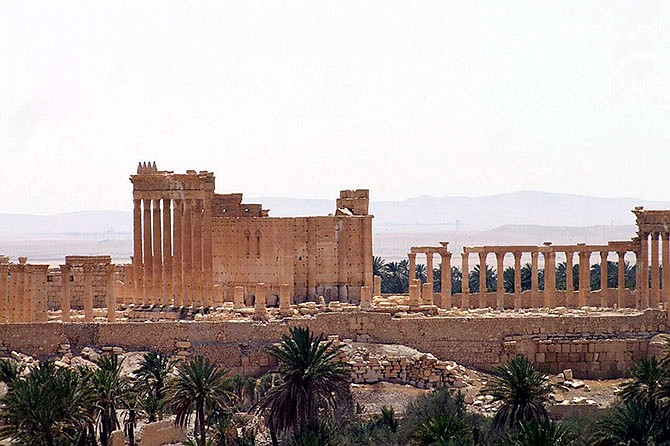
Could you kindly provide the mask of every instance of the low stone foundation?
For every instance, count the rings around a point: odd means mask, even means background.
[[[528,356],[549,372],[556,373],[566,368],[572,368],[578,378],[612,378],[622,376],[634,360],[647,354],[649,339],[666,330],[667,313],[661,310],[632,311],[568,314],[522,314],[510,312],[486,312],[459,317],[429,317],[422,314],[396,314],[365,312],[319,313],[313,316],[256,321],[245,319],[212,322],[206,321],[119,322],[113,323],[54,323],[0,324],[0,351],[20,351],[33,356],[56,356],[62,344],[68,344],[75,353],[87,346],[118,346],[128,350],[160,350],[170,354],[180,352],[180,356],[205,355],[237,373],[258,376],[273,365],[265,349],[278,340],[291,326],[309,326],[314,332],[362,342],[405,345],[433,355],[441,361],[454,361],[465,366],[490,370],[514,354],[520,353]]]

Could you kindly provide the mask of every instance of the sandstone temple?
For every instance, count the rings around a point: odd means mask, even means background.
[[[403,344],[431,352],[442,359],[484,368],[494,367],[511,354],[521,353],[550,370],[574,369],[578,375],[601,377],[620,376],[636,359],[647,354],[652,337],[666,331],[670,294],[670,211],[634,208],[638,230],[631,239],[599,245],[483,246],[468,246],[454,257],[447,242],[408,249],[409,285],[407,294],[382,295],[380,277],[373,277],[372,217],[369,213],[369,190],[342,190],[331,215],[276,219],[260,204],[244,204],[241,194],[217,194],[213,172],[188,170],[184,173],[158,170],[155,163],[140,163],[130,179],[133,187],[133,255],[129,264],[114,264],[109,256],[67,256],[58,269],[0,255],[0,352],[17,349],[45,356],[57,352],[60,345],[120,345],[129,348],[154,348],[185,355],[193,353],[208,355],[243,373],[257,373],[270,365],[263,349],[278,338],[287,325],[307,324],[322,333],[346,339]],[[478,267],[480,284],[487,284],[487,271],[513,267],[513,290],[506,289],[500,272],[494,285],[471,290],[466,279],[457,293],[452,286],[452,265],[458,265],[465,279]],[[531,289],[521,290],[522,264],[531,264]],[[589,275],[594,264],[601,265],[600,286],[592,290]],[[415,278],[417,259],[425,261],[427,277],[424,283]],[[625,264],[635,265],[635,286],[626,287]],[[565,265],[565,283],[558,286],[555,272],[560,261]],[[610,265],[617,265],[616,280],[611,280]],[[439,281],[434,272],[436,254],[439,259]]]

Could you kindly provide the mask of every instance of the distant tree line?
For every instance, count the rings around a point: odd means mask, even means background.
[[[398,262],[386,262],[383,258],[377,256],[373,257],[373,274],[382,277],[382,293],[408,293],[409,277],[409,264],[407,260],[402,260]],[[506,293],[513,293],[515,289],[515,268],[509,265],[503,271],[503,285]],[[462,292],[463,274],[461,268],[452,265],[451,269],[452,295]],[[562,262],[555,267],[556,281],[556,289],[561,290],[566,290],[567,270],[567,262]],[[607,261],[607,278],[608,288],[618,288],[618,262]],[[634,289],[636,285],[636,265],[631,265],[627,260],[624,264],[625,288]],[[532,274],[532,267],[530,263],[526,263],[521,268],[521,291],[531,290]],[[479,282],[480,266],[476,265],[469,271],[468,278],[469,289],[471,293],[479,293],[480,286]],[[601,283],[601,265],[597,263],[590,266],[590,290],[599,290]],[[494,268],[487,266],[486,279],[486,287],[489,292],[496,291],[497,287],[497,272]],[[441,292],[441,268],[433,268],[433,288],[435,292]],[[427,279],[427,272],[425,264],[416,264],[416,278],[425,283]],[[573,264],[573,286],[575,290],[579,290],[579,264]],[[538,268],[538,286],[540,290],[544,289],[545,268]]]

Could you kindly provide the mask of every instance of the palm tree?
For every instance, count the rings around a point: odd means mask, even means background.
[[[442,286],[441,273],[441,268],[434,268],[433,271],[433,291],[437,293],[441,291]]]
[[[472,433],[470,427],[463,417],[456,414],[447,414],[437,413],[430,417],[427,421],[420,425],[415,435],[413,444],[420,446],[467,446],[473,444],[472,437]]]
[[[461,269],[455,266],[452,266],[451,271],[452,295],[462,292],[462,273]]]
[[[610,416],[598,422],[599,428],[591,444],[595,446],[616,446],[620,445],[635,446],[644,446],[662,444],[668,440],[667,432],[664,436],[665,418],[655,417],[648,406],[642,405],[630,401],[624,403]]]
[[[310,332],[309,328],[296,327],[290,329],[289,334],[282,335],[281,342],[268,350],[269,354],[278,360],[278,372],[282,379],[282,383],[272,388],[257,407],[258,411],[265,415],[272,436],[273,444],[277,444],[277,432],[292,432],[299,435],[316,425],[317,419],[325,414],[332,413],[339,403],[348,393],[349,365],[340,359],[342,346],[335,346],[332,341],[325,342],[322,335],[316,336]]]
[[[0,358],[0,381],[8,385],[12,382],[19,378],[25,367],[22,363],[9,358]]]
[[[135,446],[135,428],[140,417],[145,414],[143,407],[144,396],[136,382],[131,384],[123,396],[121,403],[121,405],[125,410],[123,421],[123,428],[128,438],[129,446]]]
[[[543,421],[533,421],[522,423],[518,431],[508,433],[502,443],[507,446],[569,446],[577,444],[575,434],[564,427],[548,420]]]
[[[120,427],[116,412],[118,407],[121,407],[125,393],[129,391],[129,384],[128,379],[121,375],[123,359],[119,360],[119,356],[115,354],[103,356],[93,362],[99,367],[91,375],[91,384],[95,396],[98,415],[99,435],[102,446],[107,446],[110,437],[112,432]]]
[[[515,285],[514,281],[515,271],[514,267],[508,265],[503,271],[503,286],[506,293],[511,293],[515,292]]]
[[[28,444],[52,446],[58,444],[74,444],[82,432],[86,432],[92,421],[91,415],[93,408],[94,396],[90,390],[88,379],[84,374],[65,368],[57,368],[52,361],[43,361],[26,376],[19,378],[9,383],[8,391],[2,399],[0,438],[12,440],[12,444]]]
[[[231,396],[225,378],[228,371],[217,367],[207,359],[199,356],[177,367],[177,376],[169,403],[176,416],[175,423],[181,427],[186,428],[194,411],[195,413],[195,424],[194,433],[198,438],[199,446],[206,446],[206,437],[209,415],[216,411],[226,409]]]
[[[493,395],[494,400],[502,403],[495,415],[493,421],[493,426],[499,429],[506,427],[517,429],[522,422],[531,421],[543,421],[548,419],[548,415],[544,406],[551,388],[546,374],[538,370],[534,366],[526,357],[518,355],[496,369],[497,376],[493,377],[482,390],[482,393]]]
[[[624,261],[624,265],[625,287],[633,290],[636,286],[636,269],[637,265],[631,265],[629,261]]]
[[[385,265],[385,272],[382,278],[382,292],[387,293],[399,293],[406,292],[408,289],[409,276],[408,265],[407,259],[399,262],[390,262]]]
[[[475,293],[479,292],[480,287],[479,280],[480,265],[475,265],[469,275],[469,286],[470,292]],[[486,287],[487,291],[491,291],[495,290],[497,281],[497,275],[492,267],[487,266],[486,277]]]
[[[415,267],[415,279],[419,279],[422,284],[426,282],[427,278],[427,272],[426,265],[422,264],[416,264]]]
[[[139,390],[143,393],[145,404],[149,418],[149,422],[155,422],[162,413],[165,399],[165,390],[168,378],[174,367],[174,361],[171,361],[168,356],[160,352],[153,352],[145,353],[140,361],[139,366],[134,372],[138,382]]]
[[[373,275],[383,277],[385,264],[386,264],[384,259],[383,258],[378,256],[374,256],[373,259]]]
[[[631,402],[640,405],[648,406],[652,413],[657,413],[661,408],[662,403],[660,399],[664,385],[670,377],[668,371],[656,357],[652,356],[648,358],[643,358],[636,362],[631,368],[629,372],[633,379],[622,386],[621,396],[624,401]]]

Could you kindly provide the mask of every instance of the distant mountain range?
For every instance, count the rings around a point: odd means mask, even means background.
[[[458,231],[481,231],[509,225],[568,226],[572,227],[633,225],[635,221],[631,211],[634,206],[641,205],[651,209],[670,209],[670,202],[652,201],[634,198],[606,198],[528,191],[505,194],[475,197],[435,197],[426,195],[401,201],[380,201],[371,203],[371,211],[375,216],[374,224],[376,231],[422,232],[439,230]],[[0,236],[50,234],[73,235],[90,233],[103,234],[108,233],[113,239],[117,233],[130,233],[132,229],[132,216],[130,211],[81,211],[46,216],[19,214],[0,214]],[[245,198],[245,202],[263,204],[264,208],[269,208],[271,216],[282,217],[324,215],[335,212],[335,200],[282,198],[278,197]]]

